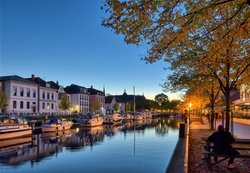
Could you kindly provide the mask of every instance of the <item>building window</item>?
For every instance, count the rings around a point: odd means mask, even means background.
[[[54,93],[51,93],[51,99],[54,100]]]
[[[54,109],[54,105],[55,104],[51,103],[51,109]]]
[[[27,109],[30,109],[30,102],[27,102],[27,106],[26,104]]]
[[[13,101],[13,109],[16,109],[17,107],[17,101]]]
[[[17,96],[17,87],[13,86],[12,88],[12,92],[13,96]]]
[[[45,99],[45,92],[43,90],[42,95],[42,99]]]
[[[33,98],[37,97],[36,96],[36,91],[37,90],[33,89]]]
[[[23,109],[23,101],[20,101],[20,109]]]
[[[24,88],[20,88],[20,96],[24,96]]]
[[[47,103],[47,109],[50,109],[50,105],[51,104]]]
[[[48,91],[47,96],[48,101],[50,98],[50,93]]]
[[[27,98],[28,97],[30,97],[30,89],[26,89]]]
[[[45,103],[42,103],[42,109],[45,109]]]

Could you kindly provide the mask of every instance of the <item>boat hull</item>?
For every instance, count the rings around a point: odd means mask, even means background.
[[[72,124],[67,124],[69,125],[43,125],[42,128],[42,132],[54,132],[68,130],[71,128]]]
[[[0,133],[0,140],[11,139],[11,138],[15,138],[19,137],[32,135],[32,131],[31,127],[27,127],[25,128],[9,129],[5,130],[1,130]]]

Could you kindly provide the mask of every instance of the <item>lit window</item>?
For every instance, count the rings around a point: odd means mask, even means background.
[[[50,105],[51,104],[47,103],[47,109],[50,109]]]

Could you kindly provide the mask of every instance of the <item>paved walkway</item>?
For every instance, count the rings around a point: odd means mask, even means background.
[[[188,172],[191,173],[243,173],[250,173],[250,159],[245,159],[239,158],[235,159],[235,162],[236,168],[232,170],[227,169],[227,160],[222,162],[217,165],[216,165],[210,169],[206,166],[206,162],[204,158],[204,151],[203,147],[204,145],[204,141],[201,141],[201,137],[206,137],[213,133],[215,131],[213,130],[209,130],[209,128],[208,121],[204,119],[204,123],[202,124],[198,122],[194,122],[190,124],[189,145],[189,168]],[[250,151],[243,151],[246,152],[250,152]],[[249,120],[249,124],[250,126],[250,122]],[[250,138],[250,134],[249,137],[247,138]],[[244,123],[246,122],[245,120]]]

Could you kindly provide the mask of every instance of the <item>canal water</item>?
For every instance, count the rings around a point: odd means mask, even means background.
[[[149,119],[139,122],[128,122],[118,126],[105,125],[88,129],[78,128],[63,132],[57,133],[49,133],[37,134],[30,137],[16,139],[5,141],[0,141],[0,173],[57,173],[84,173],[119,173],[164,173],[171,158],[173,151],[178,140],[178,121],[162,118]]]

